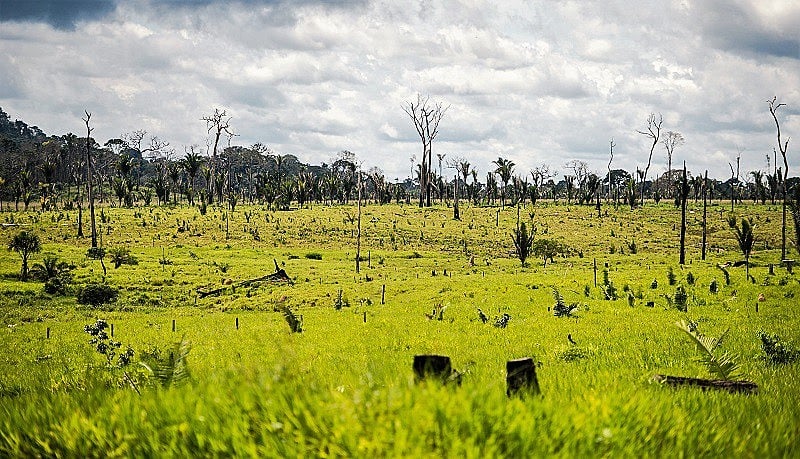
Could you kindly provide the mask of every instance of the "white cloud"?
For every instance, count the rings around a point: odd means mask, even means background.
[[[378,165],[392,178],[409,175],[411,155],[420,155],[415,129],[400,107],[419,92],[450,105],[435,150],[470,160],[483,177],[497,155],[513,158],[521,174],[546,161],[559,171],[568,159],[586,159],[597,172],[605,170],[610,138],[617,143],[614,167],[632,169],[646,162],[649,145],[638,133],[650,112],[663,112],[666,130],[680,130],[688,141],[676,153],[676,159],[726,177],[727,163],[741,146],[743,170],[762,166],[776,135],[765,101],[776,94],[789,105],[783,113],[784,132],[797,138],[800,126],[800,52],[791,55],[800,40],[800,7],[793,1],[677,2],[631,7],[629,2],[488,2],[477,0],[399,3],[382,1],[328,4],[320,2],[202,1],[190,5],[144,1],[122,2],[102,15],[75,15],[74,28],[37,23],[3,22],[0,31],[0,104],[6,112],[52,133],[79,132],[84,108],[93,112],[100,141],[137,129],[148,129],[182,151],[182,145],[203,144],[207,132],[200,118],[215,107],[227,108],[238,136],[234,141],[245,145],[260,142],[309,162],[328,161],[339,149],[358,152],[367,166]],[[664,153],[657,149],[654,168],[665,163]],[[800,169],[796,158],[790,168]]]

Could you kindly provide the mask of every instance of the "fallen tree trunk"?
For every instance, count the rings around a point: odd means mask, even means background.
[[[689,386],[698,387],[702,390],[707,390],[711,389],[720,390],[725,390],[732,393],[758,394],[758,385],[752,382],[741,380],[737,381],[719,380],[711,380],[707,379],[662,375],[655,375],[652,379],[656,382],[666,385],[675,387],[682,386]]]
[[[278,284],[283,283],[293,284],[293,282],[284,269],[280,268],[276,260],[274,260],[275,268],[276,272],[266,275],[251,279],[244,280],[232,285],[228,285],[218,288],[210,290],[206,290],[202,287],[198,287],[196,290],[199,298],[203,298],[220,294],[229,288],[246,287],[259,282],[266,282]]]

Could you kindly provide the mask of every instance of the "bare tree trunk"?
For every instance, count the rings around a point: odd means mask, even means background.
[[[356,261],[355,268],[357,275],[360,271],[360,260],[361,238],[361,214],[362,178],[360,170],[358,176],[358,185],[357,222],[357,242]]]
[[[92,130],[89,125],[91,114],[85,111],[86,117],[84,120],[87,128],[86,148],[87,160],[87,173],[88,195],[90,210],[91,234],[91,248],[97,248],[97,239],[96,224],[94,203],[92,182],[91,163],[91,139],[90,135]]]
[[[708,173],[706,169],[705,176],[703,186],[703,211],[702,234],[702,260],[706,261],[707,239],[707,206],[708,184]]]
[[[688,193],[688,184],[685,160],[682,174],[680,195],[681,203],[681,217],[680,240],[680,257],[679,264],[684,265],[685,263],[685,247],[686,225],[686,212]]]
[[[459,174],[457,170],[455,175],[454,196],[454,217],[452,217],[456,220],[460,220],[459,206],[458,185],[458,178]]]

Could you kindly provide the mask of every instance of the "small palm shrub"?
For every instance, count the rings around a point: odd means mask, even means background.
[[[730,381],[740,376],[739,372],[740,368],[734,357],[726,352],[720,352],[719,349],[729,330],[725,330],[719,338],[713,338],[706,336],[698,331],[695,323],[690,322],[688,323],[682,320],[674,324],[689,337],[691,342],[695,345],[698,353],[698,361],[704,365],[712,376],[722,380]]]
[[[800,359],[800,350],[792,345],[781,340],[778,335],[759,332],[758,336],[761,341],[761,347],[765,354],[765,359],[772,364],[788,364]]]

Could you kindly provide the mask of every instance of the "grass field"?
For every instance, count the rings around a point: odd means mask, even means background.
[[[103,208],[97,224],[103,248],[128,248],[139,264],[113,267],[107,255],[105,277],[99,260],[87,258],[88,238],[75,238],[77,211],[0,213],[0,239],[7,241],[22,229],[40,235],[43,251],[32,256],[32,264],[51,254],[75,265],[70,295],[47,295],[41,282],[19,282],[20,256],[13,251],[0,251],[0,456],[222,456],[303,457],[311,456],[494,457],[584,456],[796,457],[800,452],[800,383],[797,363],[768,363],[758,333],[776,334],[789,346],[800,346],[800,281],[780,265],[780,207],[740,204],[733,214],[754,219],[756,241],[747,280],[744,266],[727,268],[730,284],[719,265],[744,259],[727,222],[731,206],[721,203],[708,208],[708,260],[700,258],[702,207],[690,203],[686,265],[678,265],[680,211],[665,202],[634,210],[604,206],[601,218],[593,207],[540,203],[534,208],[462,208],[462,221],[454,221],[447,207],[367,206],[363,209],[360,273],[355,273],[356,206],[318,207],[273,213],[257,206],[238,206],[234,213],[211,207],[204,216],[195,208]],[[710,378],[690,340],[674,323],[689,320],[703,333],[715,337],[730,329],[721,347],[740,363],[740,378],[759,384],[757,395],[665,387],[650,380],[656,374]],[[518,218],[537,226],[537,238],[554,238],[572,250],[546,264],[533,256],[524,268],[514,255],[511,236]],[[114,339],[135,350],[132,364],[112,369],[91,345],[83,327],[101,318],[114,325]],[[191,342],[186,382],[163,386],[138,361],[167,353],[179,341]],[[417,354],[444,354],[463,375],[461,385],[415,382],[411,364]],[[506,397],[506,360],[534,357],[542,395]],[[117,302],[97,307],[76,304],[76,293],[83,285],[103,280],[121,290]],[[274,259],[293,280],[293,285],[261,283],[235,288],[236,283],[274,272]],[[570,317],[554,316],[554,289],[577,307]],[[292,333],[282,311],[287,308],[303,319],[303,333]],[[679,287],[686,293],[686,312],[674,305]],[[218,295],[200,298],[196,290],[227,287]],[[442,321],[426,317],[437,305],[443,308]],[[506,328],[492,326],[504,314],[511,316]],[[487,324],[478,319],[477,307],[490,317]],[[611,285],[618,299],[606,299]]]

